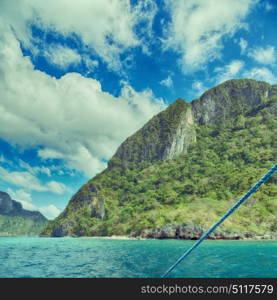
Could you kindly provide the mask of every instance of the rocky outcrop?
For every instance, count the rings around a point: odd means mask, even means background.
[[[69,221],[67,221],[63,223],[56,226],[53,231],[52,236],[55,237],[71,236],[75,236],[76,235],[72,232],[72,228],[73,222]]]
[[[149,229],[145,229],[141,232],[135,232],[129,236],[139,238],[160,239],[174,239],[197,240],[209,229],[202,226],[191,223],[186,223],[178,225],[169,224],[162,227]],[[246,233],[229,233],[225,231],[216,230],[209,235],[208,239],[215,240],[219,239],[228,240],[249,239],[253,238],[258,239],[272,239],[277,238],[277,235],[270,234],[266,235],[255,235],[252,233],[244,232]]]
[[[68,209],[64,213],[68,213],[69,210],[70,212],[71,204],[74,204],[75,210],[80,210],[85,209],[86,211],[86,215],[89,217],[103,219],[105,215],[104,199],[102,195],[99,191],[99,189],[94,183],[90,182],[89,182],[80,189],[72,198],[69,203]]]

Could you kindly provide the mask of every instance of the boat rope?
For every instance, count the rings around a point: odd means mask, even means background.
[[[162,275],[162,279],[168,276],[171,271],[176,268],[179,263],[185,258],[196,248],[221,224],[243,203],[255,192],[257,191],[259,187],[267,181],[277,170],[277,164],[275,164],[255,185],[251,187],[245,195],[228,210],[222,218],[217,222],[194,243],[177,261]]]

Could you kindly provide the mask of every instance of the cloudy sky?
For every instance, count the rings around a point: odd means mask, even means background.
[[[49,218],[57,216],[64,208],[70,198],[81,185],[105,168],[107,162],[124,139],[136,131],[149,119],[179,97],[190,101],[200,96],[203,91],[230,78],[252,78],[277,84],[277,1],[272,0],[69,0],[0,0],[0,190],[8,192],[14,199],[22,202],[25,208],[40,211]]]

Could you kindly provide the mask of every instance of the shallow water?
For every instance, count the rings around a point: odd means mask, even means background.
[[[49,238],[27,237],[0,237],[0,277],[158,277],[187,249],[192,245],[193,241],[177,240],[120,240],[85,238]],[[171,277],[277,277],[277,241],[206,241],[180,264],[175,271],[171,273]]]

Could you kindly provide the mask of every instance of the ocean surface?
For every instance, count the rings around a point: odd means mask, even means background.
[[[192,245],[193,241],[177,240],[121,240],[86,238],[49,238],[27,237],[0,237],[0,277],[160,277],[173,262],[187,249]],[[277,241],[206,241],[178,266],[176,270],[172,272],[170,277],[277,277]]]

